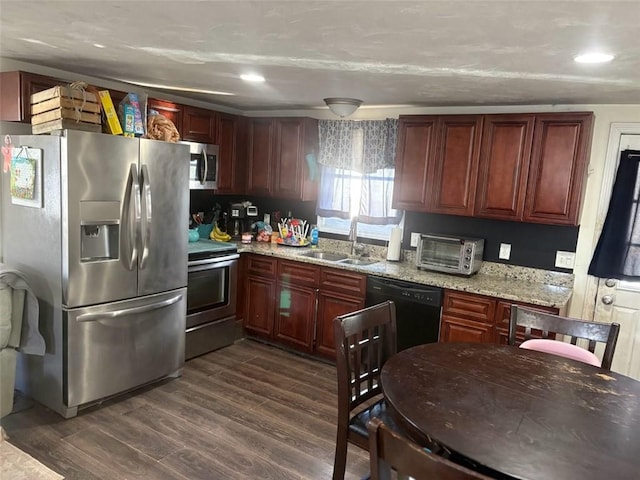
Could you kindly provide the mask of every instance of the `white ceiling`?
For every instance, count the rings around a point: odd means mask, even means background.
[[[364,100],[364,105],[441,106],[571,104],[640,104],[640,1],[455,1],[212,1],[107,1],[103,0],[63,1],[0,0],[0,56],[100,78],[230,92],[235,96],[188,94],[179,95],[244,111],[318,108],[325,96],[352,97]],[[576,64],[571,58],[592,48],[616,54],[614,62],[602,65]],[[237,78],[244,72],[260,73],[267,79],[263,85],[251,85]]]

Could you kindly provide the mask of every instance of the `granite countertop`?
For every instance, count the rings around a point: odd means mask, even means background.
[[[313,250],[311,248],[291,247],[274,244],[254,242],[250,244],[238,244],[238,253],[252,253],[336,268],[382,277],[407,281],[449,289],[561,309],[565,308],[572,294],[573,275],[523,267],[485,262],[481,271],[471,277],[465,277],[419,270],[412,261],[392,262],[377,257],[372,259],[378,262],[365,266],[351,265],[303,256]],[[345,252],[343,248],[337,248],[335,244],[328,248],[321,243],[322,247],[318,251]]]

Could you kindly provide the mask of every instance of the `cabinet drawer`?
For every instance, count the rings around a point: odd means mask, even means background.
[[[276,273],[277,260],[275,258],[258,255],[250,255],[247,259],[246,269],[247,267],[247,273],[252,275],[275,279]]]
[[[454,292],[445,289],[443,309],[443,315],[485,323],[493,325],[496,306],[496,300],[473,294]]]
[[[466,320],[455,317],[449,317],[443,315],[441,323],[440,338],[440,342],[462,342],[485,343],[491,343],[494,339],[494,327],[485,323]]]
[[[278,276],[281,281],[290,283],[296,285],[302,285],[312,287],[317,287],[319,282],[319,267],[301,262],[282,260],[278,261]]]
[[[331,290],[358,297],[364,297],[366,290],[366,277],[367,276],[355,273],[347,272],[343,270],[327,268],[322,268],[320,276],[320,286],[322,290]]]
[[[509,327],[511,312],[511,305],[514,304],[531,309],[556,315],[560,312],[557,308],[534,305],[513,301],[506,301],[498,301],[496,313],[496,326],[508,329]]]

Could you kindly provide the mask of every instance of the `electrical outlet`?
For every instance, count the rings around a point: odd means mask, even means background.
[[[410,246],[413,247],[417,247],[419,242],[420,234],[421,233],[416,233],[412,232],[411,235]]]
[[[510,259],[511,248],[511,244],[505,243],[500,243],[499,259],[508,260]]]
[[[575,252],[561,251],[557,251],[556,256],[555,262],[555,266],[560,268],[573,269],[575,260]]]

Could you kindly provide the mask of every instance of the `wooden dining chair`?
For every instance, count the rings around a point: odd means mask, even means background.
[[[369,445],[367,422],[374,417],[381,417],[389,424],[394,424],[388,413],[379,382],[380,372],[386,360],[396,353],[396,323],[394,302],[388,301],[347,314],[334,318],[334,338],[336,350],[336,360],[338,387],[338,419],[334,465],[333,480],[343,480],[345,474],[348,443],[352,443],[368,451]]]
[[[587,350],[597,359],[594,352],[597,342],[605,343],[605,347],[602,361],[598,364],[602,369],[610,370],[620,328],[618,323],[609,324],[584,321],[529,309],[516,305],[512,305],[509,327],[509,345],[517,345],[516,331],[519,326],[525,327],[525,342],[521,346],[528,348],[571,358],[587,363],[591,363],[588,358],[575,351],[577,347],[577,339],[584,339],[588,340]],[[562,343],[568,347],[560,348],[564,345],[557,344],[557,348],[549,348],[549,342],[540,340],[540,346],[537,348],[535,341],[531,339],[531,332],[533,328],[543,332],[543,337],[547,337],[549,333],[571,336],[571,344]]]
[[[398,479],[402,476],[408,476],[416,480],[474,480],[491,478],[452,462],[441,456],[431,453],[404,436],[392,430],[380,418],[374,418],[368,422],[371,480],[390,480],[392,467],[398,474]]]

